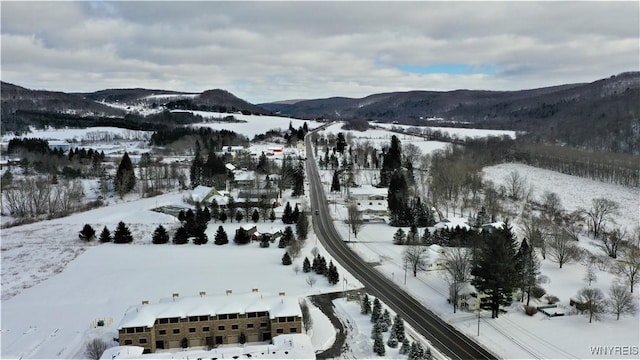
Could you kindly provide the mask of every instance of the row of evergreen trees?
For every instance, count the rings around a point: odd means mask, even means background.
[[[129,243],[133,242],[133,237],[128,227],[125,223],[120,221],[112,235],[111,231],[105,226],[100,234],[98,238],[99,242],[104,243],[109,242],[120,243]],[[83,228],[79,233],[79,239],[86,241],[91,241],[95,239],[96,232],[91,225],[85,224]]]
[[[312,271],[319,275],[325,275],[331,285],[337,284],[340,280],[340,276],[336,266],[332,263],[331,259],[327,267],[326,259],[318,253],[313,259],[313,262],[310,261],[308,257],[304,257],[302,269],[303,273],[308,273]]]

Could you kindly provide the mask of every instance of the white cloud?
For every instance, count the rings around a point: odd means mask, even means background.
[[[143,87],[190,91],[224,88],[252,102],[297,98],[340,96],[360,97],[379,92],[414,90],[489,89],[499,90],[528,88],[594,80],[624,71],[638,70],[638,44],[639,4],[635,2],[409,2],[349,2],[296,3],[264,2],[2,2],[2,80],[31,88],[71,91],[92,91],[113,87]],[[491,67],[495,75],[415,74],[397,70],[401,64],[421,66],[440,64],[463,64]]]

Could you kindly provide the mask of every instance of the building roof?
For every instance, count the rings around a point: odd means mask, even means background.
[[[234,313],[243,314],[247,312],[262,311],[268,311],[271,319],[281,316],[302,316],[297,298],[286,297],[256,292],[252,293],[209,296],[191,296],[162,299],[157,303],[132,306],[126,312],[117,329],[132,327],[152,327],[156,319],[161,318],[181,317],[224,314]]]
[[[454,229],[459,226],[461,229],[464,228],[468,230],[471,228],[468,224],[466,218],[455,217],[447,219],[444,219],[441,221],[434,225],[434,230],[437,230],[445,228],[453,230]]]
[[[191,197],[193,201],[201,202],[208,200],[212,197],[221,195],[215,188],[199,185],[192,190],[191,191]]]
[[[239,170],[234,173],[234,180],[237,181],[253,181],[256,179],[255,172],[251,171],[250,171]]]
[[[350,196],[362,197],[374,195],[381,195],[385,197],[385,199],[388,194],[388,188],[377,188],[371,185],[362,185],[359,187],[353,187],[349,189]]]

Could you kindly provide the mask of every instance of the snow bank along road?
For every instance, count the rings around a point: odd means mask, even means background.
[[[456,330],[451,326],[443,321],[371,266],[365,263],[350,249],[337,232],[333,224],[314,158],[310,140],[310,136],[306,136],[307,171],[310,187],[310,195],[314,230],[319,239],[326,249],[343,267],[364,284],[368,292],[379,298],[405,320],[418,332],[431,342],[440,352],[452,359],[495,359],[496,357],[477,343]],[[319,210],[317,216],[315,210]]]

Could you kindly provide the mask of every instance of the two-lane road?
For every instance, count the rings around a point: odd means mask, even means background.
[[[310,188],[310,197],[314,229],[319,239],[326,249],[347,271],[358,279],[366,288],[369,293],[379,298],[416,330],[432,343],[442,354],[453,359],[492,359],[497,358],[474,341],[459,332],[436,316],[395,284],[372,267],[361,260],[347,245],[335,229],[330,213],[313,154],[310,136],[306,136],[307,172]],[[319,214],[314,214],[317,209]]]

